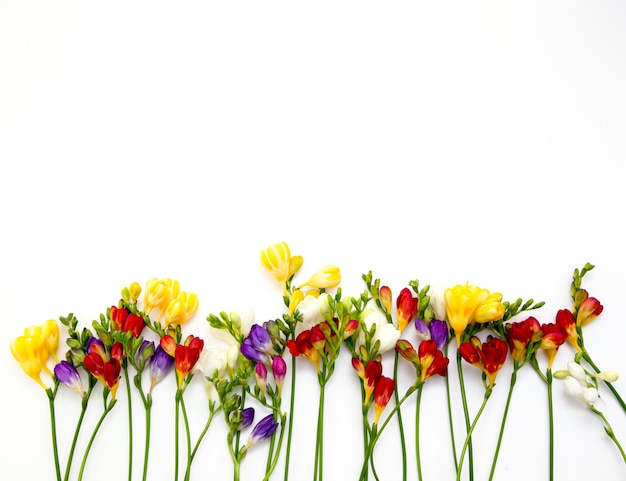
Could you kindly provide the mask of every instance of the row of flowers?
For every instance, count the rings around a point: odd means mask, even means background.
[[[527,313],[543,306],[531,300],[502,301],[502,295],[470,284],[451,286],[439,296],[414,280],[396,295],[370,272],[363,275],[364,291],[356,296],[345,296],[340,289],[341,275],[337,266],[325,266],[301,285],[294,282],[303,264],[302,256],[293,256],[286,242],[270,246],[261,253],[261,263],[282,287],[282,316],[257,325],[250,313],[208,314],[208,336],[183,335],[182,326],[198,312],[198,296],[181,290],[179,282],[169,279],[150,279],[143,290],[137,282],[123,288],[120,302],[108,308],[90,328],[80,327],[73,314],[60,318],[66,346],[62,361],[58,358],[60,326],[54,319],[29,328],[11,343],[11,352],[25,372],[45,390],[49,400],[56,481],[85,478],[91,447],[105,419],[116,404],[122,384],[127,395],[129,444],[128,479],[149,477],[152,398],[155,387],[173,371],[175,379],[174,481],[191,479],[192,464],[216,415],[221,413],[227,434],[226,441],[233,465],[233,479],[240,479],[240,466],[249,450],[264,440],[268,459],[260,478],[267,481],[275,472],[280,456],[285,456],[283,479],[289,479],[299,357],[309,362],[317,374],[319,403],[315,441],[313,481],[323,480],[325,389],[332,377],[341,351],[348,350],[361,387],[363,456],[361,470],[353,476],[361,481],[379,478],[375,464],[375,447],[390,421],[397,421],[403,454],[403,479],[407,479],[407,455],[402,413],[407,399],[416,398],[415,459],[418,477],[422,481],[419,422],[422,390],[432,377],[445,377],[455,478],[474,479],[474,451],[471,436],[490,398],[503,365],[510,359],[512,367],[508,394],[489,477],[493,480],[518,371],[528,364],[547,386],[549,425],[549,478],[554,476],[553,378],[564,381],[564,389],[603,421],[606,433],[626,463],[626,456],[604,412],[600,391],[605,386],[626,413],[626,405],[613,385],[618,373],[599,370],[585,347],[583,328],[604,310],[600,302],[581,287],[584,275],[594,267],[589,264],[575,270],[571,287],[572,304],[558,311],[553,322],[542,323]],[[81,408],[65,463],[60,464],[54,401],[61,386],[69,387],[81,397]],[[198,438],[192,442],[184,392],[194,377],[202,378],[208,390],[207,421]],[[74,457],[88,404],[100,384],[104,403],[103,411],[89,438],[77,469],[74,465]],[[133,388],[139,394],[146,422],[141,468],[133,465]],[[484,400],[476,413],[469,412],[464,375],[464,363],[481,370]],[[561,345],[570,344],[574,353],[567,370],[552,372],[554,361]],[[458,391],[462,404],[463,433],[455,432],[450,393]],[[406,388],[399,386],[398,367],[405,362],[414,369],[414,382]],[[447,377],[451,352],[458,375],[458,389],[454,389]],[[393,373],[382,371],[393,362]],[[289,393],[283,392],[289,374]]]

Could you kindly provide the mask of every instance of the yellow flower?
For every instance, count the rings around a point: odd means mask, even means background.
[[[444,296],[446,311],[446,315],[449,325],[455,331],[457,342],[457,346],[461,344],[461,336],[469,324],[476,322],[482,323],[491,321],[501,319],[504,313],[504,306],[501,302],[502,295],[498,293],[491,293],[487,290],[467,283],[464,285],[457,285],[451,288],[446,289]]]
[[[41,371],[44,370],[51,374],[46,364],[51,354],[56,358],[56,350],[58,346],[58,326],[55,321],[47,321],[41,326],[35,326],[27,327],[24,331],[24,335],[17,338],[12,341],[10,347],[11,353],[25,372],[43,388],[47,390],[48,388],[41,379]]]
[[[188,321],[197,311],[199,303],[197,295],[195,294],[184,292],[180,292],[177,298],[172,300],[168,305],[166,310],[164,322],[165,326],[182,324]]]
[[[329,265],[318,270],[307,282],[298,287],[308,286],[319,289],[326,288],[332,288],[338,286],[341,281],[341,276],[339,268],[335,266]]]
[[[161,280],[154,278],[147,281],[144,297],[144,312],[149,313],[155,308],[159,310],[159,319],[173,298],[177,298],[180,290],[180,286],[178,281],[167,278]]]
[[[262,264],[284,288],[287,281],[302,264],[302,258],[298,256],[294,257],[293,267],[291,257],[289,246],[284,242],[269,246],[266,250],[261,252],[260,259]]]

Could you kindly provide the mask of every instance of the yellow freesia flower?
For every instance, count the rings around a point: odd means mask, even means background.
[[[177,298],[172,300],[168,305],[166,310],[164,324],[165,326],[182,324],[188,321],[197,311],[199,303],[197,295],[192,293],[180,292]]]
[[[260,257],[261,263],[274,277],[284,288],[287,281],[290,277],[302,264],[302,258],[298,256],[294,257],[293,267],[292,260],[289,247],[284,241],[270,246],[261,253]]]
[[[173,299],[177,298],[180,291],[180,286],[178,281],[167,278],[159,280],[159,279],[154,278],[147,281],[146,288],[144,295],[144,312],[149,313],[155,308],[159,310],[159,319],[172,300]]]
[[[308,286],[319,289],[326,288],[332,288],[338,286],[341,281],[340,269],[336,266],[328,265],[319,270],[306,282],[298,287]]]
[[[464,285],[457,285],[451,288],[446,289],[444,296],[447,321],[456,334],[457,345],[461,344],[461,336],[469,324],[476,322],[482,323],[501,319],[504,313],[504,306],[501,302],[502,297],[500,293],[491,293],[487,290],[467,283]]]
[[[56,360],[56,350],[58,346],[58,326],[56,321],[50,320],[45,322],[42,326],[32,326],[25,328],[24,335],[17,338],[12,341],[10,347],[11,353],[25,372],[43,388],[47,390],[48,388],[41,379],[41,371],[44,370],[51,374],[46,364],[52,354]]]

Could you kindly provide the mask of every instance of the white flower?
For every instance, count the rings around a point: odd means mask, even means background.
[[[196,369],[202,372],[206,376],[212,377],[216,370],[219,378],[222,378],[236,369],[239,352],[239,348],[238,344],[234,343],[233,344],[220,346],[208,346],[203,349],[196,365]]]
[[[439,288],[431,286],[428,293],[430,297],[429,305],[433,310],[434,314],[434,318],[440,320],[446,320],[446,312],[445,301],[444,296],[445,288]]]
[[[571,361],[568,365],[568,374],[564,379],[564,389],[569,396],[583,403],[588,407],[601,412],[604,408],[604,402],[599,396],[598,390],[593,385],[590,378],[582,367],[577,363]]]
[[[401,333],[392,323],[387,322],[386,318],[380,311],[373,309],[365,309],[362,314],[362,320],[368,332],[374,324],[376,328],[373,338],[371,340],[372,344],[376,343],[377,340],[381,342],[377,353],[383,353],[392,349],[394,349],[397,342],[400,337]],[[358,338],[358,346],[365,344],[365,335],[363,331],[360,331]]]
[[[326,320],[326,314],[330,313],[329,298],[328,294],[324,293],[317,297],[310,295],[306,295],[302,301],[298,304],[297,309],[302,314],[302,322],[297,323],[295,332],[296,336],[303,331],[308,330]]]

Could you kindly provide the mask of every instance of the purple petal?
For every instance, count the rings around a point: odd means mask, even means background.
[[[278,427],[278,423],[275,422],[273,414],[269,414],[264,418],[256,424],[251,433],[247,443],[247,448],[258,442],[265,439],[271,437]]]
[[[63,360],[58,363],[54,368],[54,373],[58,380],[82,396],[83,394],[82,382],[79,374],[75,367],[67,361]]]
[[[425,340],[431,340],[431,332],[428,326],[424,320],[416,318],[414,323],[417,331],[418,337],[420,341]]]
[[[172,367],[174,363],[174,358],[171,356],[159,346],[155,350],[155,351],[151,361],[151,386],[153,387],[162,380]]]
[[[448,327],[445,321],[437,320],[431,320],[429,326],[432,340],[436,343],[439,350],[443,351],[447,344],[449,337],[449,332]]]

